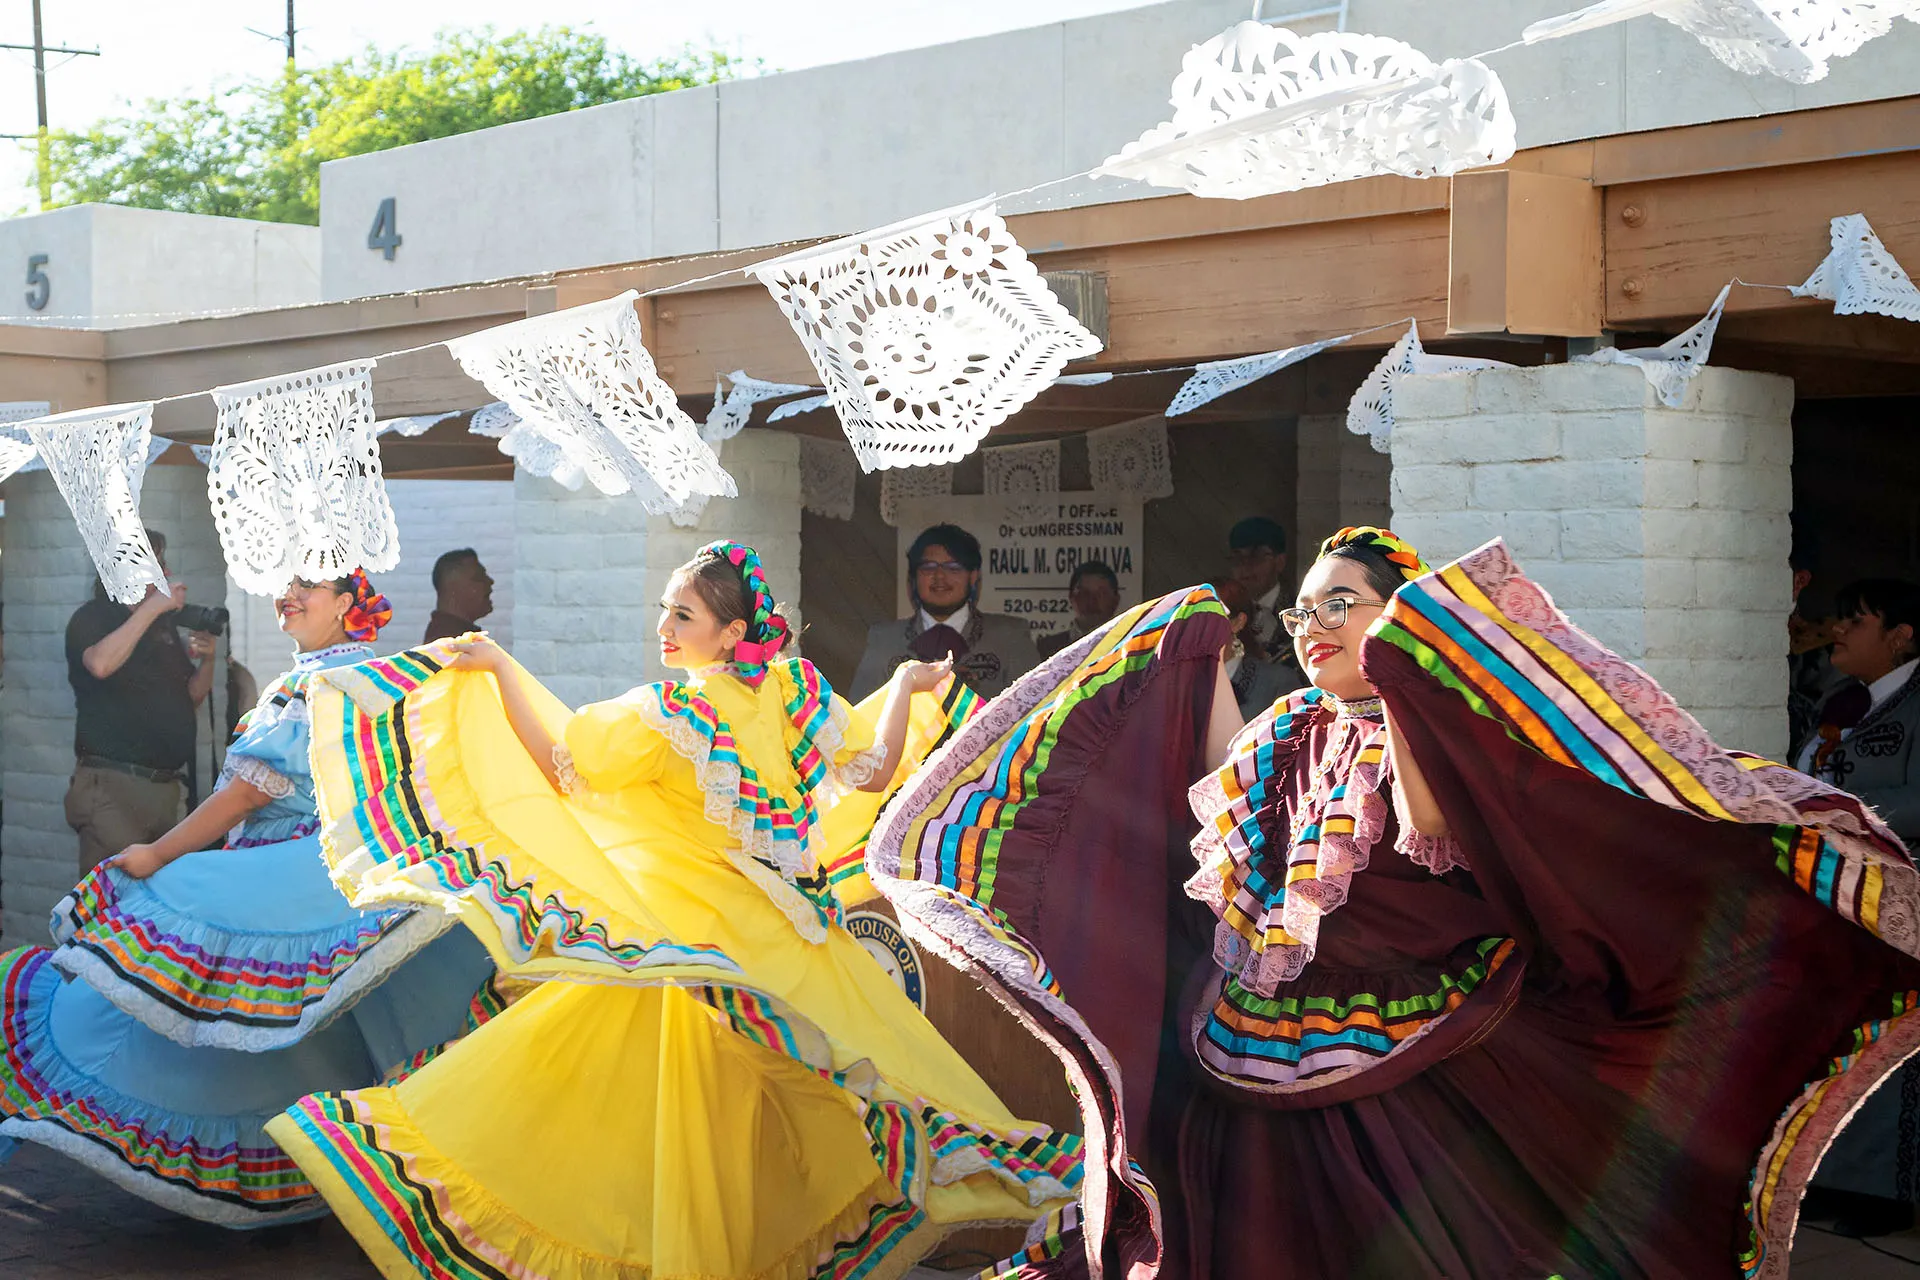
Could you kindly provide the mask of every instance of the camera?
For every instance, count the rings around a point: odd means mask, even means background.
[[[192,631],[214,634],[219,634],[227,628],[231,614],[226,608],[205,606],[187,603],[175,611],[173,620],[176,626]]]

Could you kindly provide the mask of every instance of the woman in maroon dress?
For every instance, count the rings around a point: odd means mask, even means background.
[[[1920,1042],[1919,879],[1896,838],[1853,798],[1758,759],[1722,750],[1647,677],[1572,627],[1495,543],[1436,573],[1389,532],[1359,528],[1328,540],[1288,622],[1313,687],[1283,699],[1220,747],[1220,626],[1197,591],[1129,613],[1003,694],[908,786],[870,845],[870,869],[921,940],[976,973],[1062,1055],[1087,1113],[1089,1178],[1081,1207],[1014,1265],[1030,1275],[1137,1269],[1190,1277],[1725,1277],[1784,1274],[1800,1191],[1844,1117]],[[1211,953],[1193,954],[1193,920],[1170,890],[1168,776],[1222,757],[1191,793],[1199,870],[1184,886],[1216,919]]]

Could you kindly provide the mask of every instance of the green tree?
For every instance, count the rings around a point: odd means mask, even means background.
[[[441,32],[425,53],[384,54],[370,48],[359,56],[217,90],[203,97],[149,102],[143,112],[99,121],[84,131],[55,131],[49,140],[48,165],[56,206],[89,202],[309,224],[317,223],[321,162],[659,92],[727,80],[759,67],[721,51],[688,49],[676,56],[647,61],[610,49],[604,37],[563,26],[501,36],[488,29]]]

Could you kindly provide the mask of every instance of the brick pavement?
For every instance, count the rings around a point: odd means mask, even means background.
[[[233,1232],[192,1222],[151,1206],[43,1148],[27,1144],[0,1171],[0,1280],[379,1280],[341,1225],[332,1220],[249,1232]],[[1792,1280],[1911,1280],[1920,1274],[1920,1231],[1874,1242],[1900,1258],[1890,1257],[1864,1244],[1804,1229],[1794,1252]],[[950,1275],[919,1268],[907,1280],[951,1280]]]

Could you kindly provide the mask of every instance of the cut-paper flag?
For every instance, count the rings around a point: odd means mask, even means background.
[[[1515,150],[1518,129],[1498,74],[1477,59],[1435,62],[1408,44],[1384,37],[1345,32],[1303,34],[1247,20],[1189,51],[1171,89],[1172,119],[1144,133],[1095,171],[1100,176],[1131,178],[1204,196],[1243,199],[1388,173],[1420,179],[1506,161]]]
[[[735,485],[657,370],[643,344],[633,290],[611,299],[525,319],[447,342],[458,363],[522,420],[501,438],[501,449],[527,468],[563,481],[577,474],[607,494],[634,493],[652,514],[666,514],[696,495],[734,497]]]
[[[344,577],[358,567],[372,573],[394,568],[399,558],[398,534],[384,482],[373,410],[371,361],[357,361],[213,389],[218,418],[208,471],[208,494],[231,578],[244,590],[257,595],[276,595],[293,579],[323,580]]]
[[[942,212],[803,251],[748,269],[769,288],[819,371],[859,462],[866,471],[949,462],[969,454],[989,432],[1050,386],[1069,361],[1096,353],[1102,345],[1058,301],[989,202]]]

